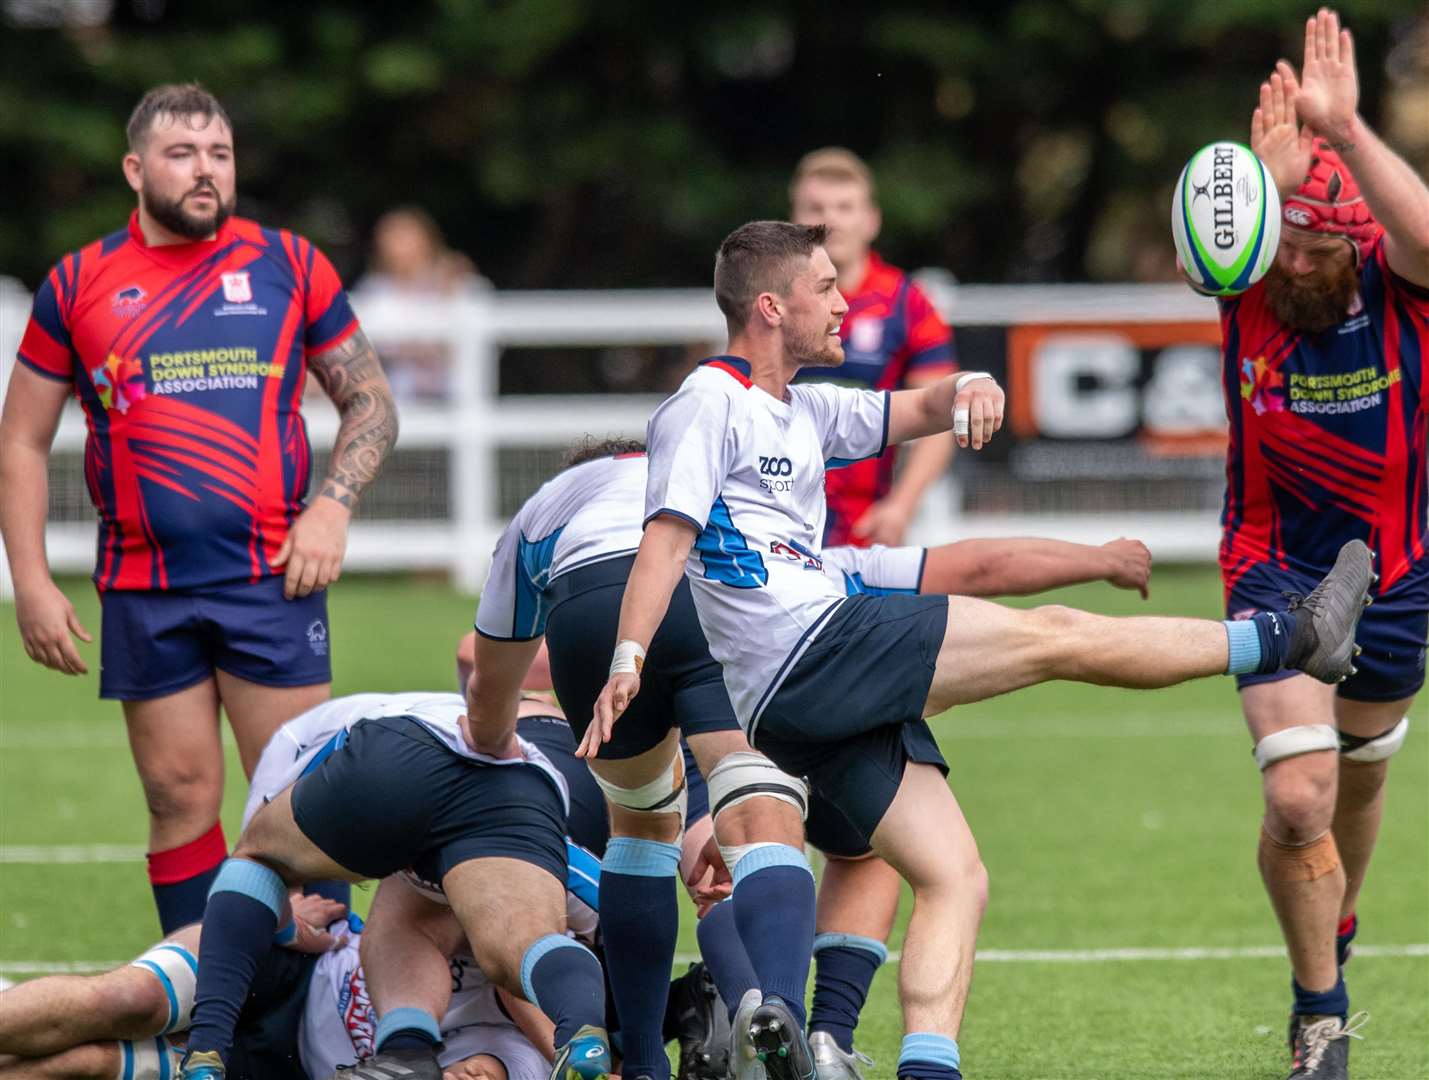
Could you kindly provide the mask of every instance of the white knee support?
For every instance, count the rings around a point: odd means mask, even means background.
[[[197,967],[197,960],[189,950],[173,942],[164,942],[152,948],[130,964],[143,969],[157,977],[168,999],[169,1015],[162,1033],[188,1029],[190,1025],[195,999]]]
[[[182,1052],[165,1038],[161,1036],[137,1041],[119,1040],[120,1055],[116,1080],[171,1080],[179,1075]]]
[[[1266,736],[1255,745],[1253,752],[1256,763],[1262,771],[1272,764],[1288,758],[1318,751],[1340,749],[1339,732],[1330,724],[1295,726]]]
[[[677,751],[659,777],[637,788],[620,787],[601,777],[595,770],[591,770],[593,777],[611,804],[636,813],[678,815],[680,834],[683,835],[688,802],[688,789],[685,775],[683,755]]]
[[[1378,736],[1365,738],[1339,733],[1341,757],[1358,762],[1369,763],[1382,761],[1394,755],[1404,745],[1409,725],[1409,717],[1405,716],[1392,728]]]
[[[742,751],[725,756],[707,778],[712,819],[718,836],[718,818],[721,813],[742,802],[761,797],[774,799],[791,805],[799,811],[801,820],[807,817],[809,791],[805,781],[781,771],[766,757],[758,752]],[[767,841],[742,845],[719,845],[722,857],[731,873],[740,859],[751,850],[770,845]]]

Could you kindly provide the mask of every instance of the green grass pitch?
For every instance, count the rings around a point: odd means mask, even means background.
[[[1253,862],[1260,808],[1258,779],[1229,680],[1212,679],[1174,690],[1132,693],[1057,683],[951,712],[934,722],[952,769],[951,782],[978,837],[993,885],[961,1044],[968,1077],[983,1080],[1200,1078],[1280,1078],[1288,1070],[1282,1032],[1290,995],[1285,959],[1253,952],[1280,939]],[[146,820],[117,705],[97,701],[98,646],[84,648],[92,674],[74,680],[40,669],[25,658],[8,604],[0,607],[0,974],[19,979],[45,963],[115,961],[133,957],[158,936],[142,863],[135,862],[35,863],[27,846],[144,845]],[[1429,713],[1421,697],[1408,743],[1393,763],[1383,833],[1360,906],[1360,944],[1387,953],[1357,957],[1347,969],[1353,1004],[1373,1014],[1351,1056],[1355,1080],[1422,1080],[1429,1075],[1429,800]],[[453,641],[470,624],[473,603],[434,581],[353,577],[336,586],[331,601],[336,692],[448,688],[454,681]],[[1155,572],[1151,602],[1103,586],[1064,590],[1055,599],[1110,613],[1218,614],[1219,586],[1211,569],[1167,567]],[[893,963],[878,975],[856,1042],[877,1060],[869,1080],[893,1077],[900,1032]],[[1078,949],[1227,949],[1220,959],[1114,959],[1069,955]],[[98,632],[98,604],[86,581],[64,583],[87,626]],[[228,790],[224,821],[233,838],[242,802],[241,783]],[[688,915],[680,948],[695,949]],[[1061,955],[1038,962],[1025,954],[1044,949]],[[929,843],[938,843],[938,824],[928,822]]]

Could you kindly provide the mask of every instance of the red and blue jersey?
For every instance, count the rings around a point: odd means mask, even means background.
[[[312,458],[300,407],[308,357],[337,345],[358,328],[335,269],[307,239],[232,218],[212,240],[156,247],[146,245],[135,214],[128,227],[63,258],[38,288],[18,359],[39,375],[72,384],[87,418],[84,476],[100,520],[95,580],[100,590],[193,589],[255,580],[274,573],[271,563],[305,501]]]
[[[870,252],[867,271],[861,284],[844,298],[850,307],[839,330],[845,353],[844,363],[835,369],[810,369],[800,374],[801,381],[831,381],[852,387],[877,390],[892,390],[906,387],[911,376],[942,376],[956,370],[951,332],[925,294],[901,270],[882,261],[876,253]],[[868,542],[852,537],[851,527],[873,503],[887,495],[892,485],[896,449],[891,447],[880,456],[826,472],[826,491],[829,513],[824,545],[860,545]]]
[[[1429,570],[1426,547],[1426,357],[1429,353],[1429,293],[1398,277],[1387,265],[1381,241],[1361,270],[1359,300],[1344,322],[1320,334],[1302,335],[1284,326],[1267,307],[1263,283],[1222,304],[1224,379],[1230,435],[1220,563],[1228,592],[1256,564],[1267,564],[1318,577],[1329,569],[1341,544],[1355,537],[1364,540],[1376,554],[1382,593],[1411,573]]]

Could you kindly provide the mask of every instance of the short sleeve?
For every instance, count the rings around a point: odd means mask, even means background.
[[[920,590],[926,556],[926,548],[909,546],[891,547],[876,545],[868,548],[845,546],[828,547],[821,552],[826,574],[848,595],[917,594]]]
[[[33,300],[32,311],[17,354],[19,361],[38,374],[57,381],[72,382],[75,376],[75,353],[65,317],[62,299],[62,287],[57,270],[52,270],[37,290]]]
[[[813,419],[819,435],[827,469],[834,468],[879,455],[886,449],[888,440],[890,395],[888,391],[859,390],[822,383],[790,385],[790,392]]]
[[[952,333],[924,292],[916,284],[910,283],[907,291],[906,306],[908,359],[905,374],[932,375],[949,374],[957,369]]]
[[[554,537],[545,542],[530,543],[522,534],[519,515],[506,529],[498,540],[488,578],[482,589],[474,627],[483,637],[505,641],[530,641],[544,634],[548,611],[544,591],[546,573],[550,567],[549,548],[554,548]]]
[[[657,408],[647,425],[647,450],[648,474],[643,523],[663,514],[678,517],[702,532],[730,469],[732,438],[730,419],[732,404],[728,397],[715,391],[685,385]]]
[[[358,324],[338,274],[328,259],[322,252],[305,240],[300,240],[299,244],[307,272],[305,307],[305,350],[308,355],[314,355],[335,347],[357,330]]]
[[[1373,303],[1373,294],[1380,291],[1403,304],[1405,308],[1425,318],[1429,318],[1429,289],[1415,284],[1399,275],[1389,266],[1384,248],[1384,239],[1382,234],[1376,241],[1361,277],[1362,289],[1367,303]]]

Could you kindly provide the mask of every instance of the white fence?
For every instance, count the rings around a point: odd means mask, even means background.
[[[445,515],[412,520],[354,521],[346,567],[358,570],[442,569],[466,592],[481,585],[493,543],[503,524],[498,498],[498,454],[502,449],[560,445],[586,434],[640,436],[659,395],[500,395],[497,370],[502,351],[509,348],[686,345],[723,342],[723,324],[708,290],[496,292],[443,301],[375,300],[359,304],[359,316],[374,343],[425,341],[448,349],[452,364],[449,397],[440,403],[403,405],[399,451],[426,449],[446,455]],[[1214,304],[1178,286],[1076,286],[1030,287],[953,286],[933,277],[926,283],[940,309],[955,327],[1106,323],[1205,323],[1215,319]],[[1208,508],[1160,510],[1110,518],[1107,513],[960,515],[955,487],[931,493],[909,539],[934,544],[968,536],[1034,534],[1092,543],[1127,534],[1144,538],[1160,558],[1200,560],[1214,557],[1217,520]],[[52,520],[47,529],[48,554],[54,572],[90,572],[96,542],[93,523]],[[6,387],[31,298],[0,280],[0,374]],[[309,403],[307,418],[315,451],[331,447],[337,428],[337,416],[325,400]],[[66,409],[55,442],[56,454],[81,450],[85,423],[76,404]],[[0,592],[10,595],[8,563],[0,573]]]

